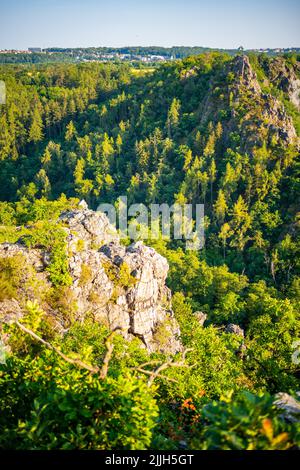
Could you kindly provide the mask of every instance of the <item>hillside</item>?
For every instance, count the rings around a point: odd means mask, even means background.
[[[0,413],[0,448],[43,449],[283,449],[300,447],[299,420],[282,413],[287,401],[295,404],[294,414],[298,414],[299,371],[297,341],[300,336],[299,152],[300,148],[300,64],[298,56],[235,55],[213,52],[139,70],[123,64],[0,65],[0,78],[7,86],[7,104],[0,107],[0,339],[3,361],[0,371],[0,399],[4,413]],[[186,249],[185,241],[148,236],[143,242],[120,237],[102,213],[94,212],[100,203],[115,204],[120,196],[127,196],[129,204],[205,204],[205,247],[199,251]]]

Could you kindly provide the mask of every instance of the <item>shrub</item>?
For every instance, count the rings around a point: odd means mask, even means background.
[[[81,272],[79,280],[79,285],[82,287],[88,284],[92,279],[92,271],[89,265],[82,263],[81,268]]]
[[[199,420],[200,432],[198,438],[193,438],[191,447],[195,449],[214,450],[283,450],[295,447],[300,444],[300,429],[299,424],[287,424],[279,414],[283,412],[277,409],[273,404],[274,399],[269,395],[254,395],[248,392],[244,391],[235,398],[231,399],[224,399],[218,402],[213,402],[203,407]]]
[[[0,260],[0,301],[7,299],[11,299],[17,297],[18,293],[18,289],[20,286],[26,269],[25,262],[25,258],[21,254],[10,257],[2,258]]]
[[[58,312],[58,317],[60,313],[60,320],[67,328],[73,321],[78,308],[75,295],[69,286],[59,286],[49,290],[47,299],[52,308]]]
[[[85,243],[84,240],[80,239],[79,238],[76,244],[76,248],[77,252],[81,252],[83,251],[85,247]]]
[[[124,287],[128,287],[136,283],[136,279],[132,276],[131,276],[129,267],[126,263],[122,263],[120,267],[115,265],[109,261],[102,261],[103,267],[108,278],[112,281],[115,286]]]
[[[0,374],[1,407],[6,411],[0,418],[1,429],[0,448],[29,449],[103,449],[107,450],[114,449],[146,449],[150,444],[158,412],[158,408],[150,390],[142,380],[127,376],[100,380],[98,376],[88,374],[60,361],[53,364],[53,356],[48,352],[42,357],[30,361],[10,360]]]
[[[50,280],[54,286],[68,286],[72,284],[72,278],[69,273],[68,256],[66,246],[66,232],[58,223],[40,221],[30,228],[29,232],[22,238],[22,241],[26,246],[31,248],[36,247],[43,247],[50,251],[50,265],[46,268],[49,275]]]

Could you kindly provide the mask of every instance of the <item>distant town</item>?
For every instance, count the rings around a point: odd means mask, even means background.
[[[126,61],[133,62],[131,61],[144,62],[163,62],[176,59],[175,55],[165,55],[146,53],[141,53],[139,54],[132,52],[123,53],[118,51],[112,51],[108,52],[100,50],[82,49],[43,49],[39,47],[30,47],[26,50],[17,50],[13,49],[9,50],[0,50],[0,54],[25,55],[38,54],[42,54],[50,56],[58,54],[69,56],[75,61],[85,62],[96,61],[101,61],[105,62],[110,61]]]
[[[167,48],[156,46],[150,46],[148,47],[131,47],[113,48],[107,47],[75,48],[53,48],[29,47],[25,50],[7,49],[0,50],[0,63],[45,62],[58,61],[81,62],[89,62],[98,61],[102,62],[117,61],[126,62],[155,63],[171,61],[193,55],[197,55],[205,52],[220,51],[233,55],[244,50],[242,46],[235,49],[215,49],[204,47],[196,47],[176,46]],[[292,47],[294,48],[258,49],[245,50],[246,53],[252,53],[272,55],[295,53],[300,53],[300,47]]]

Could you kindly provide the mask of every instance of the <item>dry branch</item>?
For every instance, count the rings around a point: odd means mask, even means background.
[[[26,333],[49,349],[55,352],[67,362],[85,369],[94,374],[99,374],[100,379],[105,379],[107,376],[110,362],[114,348],[113,339],[118,331],[123,331],[119,326],[115,328],[106,339],[105,343],[106,349],[106,353],[104,357],[103,363],[101,368],[92,366],[78,359],[71,358],[64,354],[56,347],[42,338],[31,330],[16,320],[14,323],[24,332]],[[182,367],[189,368],[194,367],[185,363],[186,354],[193,349],[188,348],[183,351],[181,360],[176,362],[176,361],[171,360],[161,364],[159,360],[152,360],[144,363],[136,367],[133,367],[132,370],[137,371],[149,376],[147,384],[150,387],[153,383],[155,379],[159,377],[170,382],[179,383],[176,379],[171,378],[161,374],[162,371],[170,367]],[[144,367],[158,365],[154,370],[148,370]]]
[[[178,362],[171,360],[161,364],[151,371],[143,368],[147,366],[156,365],[162,361],[155,360],[147,362],[131,369],[142,373],[149,376],[147,384],[150,387],[153,383],[155,379],[159,377],[166,380],[177,383],[178,381],[174,379],[161,374],[162,371],[170,367],[181,367],[190,368],[195,366],[191,366],[185,363],[186,354],[193,350],[190,348],[188,348],[183,351],[181,360]]]
[[[43,339],[31,330],[24,326],[24,325],[17,321],[13,322],[23,331],[28,334],[35,339],[40,342],[48,348],[54,351],[61,357],[66,361],[72,364],[74,364],[80,367],[88,370],[93,373],[98,373],[100,369],[98,367],[94,367],[90,365],[85,363],[79,359],[74,359],[67,356],[63,353],[57,348],[48,342]]]
[[[108,371],[109,363],[111,359],[113,350],[114,349],[114,345],[112,341],[117,332],[122,329],[120,327],[116,327],[107,338],[105,342],[106,349],[106,353],[104,358],[102,367],[100,373],[100,378],[102,379],[106,378]]]

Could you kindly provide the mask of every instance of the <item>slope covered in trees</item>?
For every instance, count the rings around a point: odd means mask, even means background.
[[[22,337],[14,326],[5,326],[5,334],[11,334],[11,355],[0,377],[2,402],[13,419],[0,418],[5,429],[0,445],[40,448],[178,448],[183,440],[189,448],[285,448],[295,446],[299,440],[299,426],[280,419],[274,405],[274,394],[281,392],[295,393],[299,384],[299,365],[292,359],[299,334],[300,275],[299,270],[299,87],[300,65],[296,57],[231,56],[211,53],[164,65],[154,70],[136,71],[125,65],[93,64],[46,66],[1,66],[0,78],[6,82],[8,93],[7,105],[0,108],[0,241],[13,242],[25,235],[32,246],[52,248],[56,282],[54,293],[57,303],[65,294],[67,267],[57,219],[62,210],[75,205],[83,197],[94,210],[100,202],[116,202],[119,195],[127,195],[129,203],[204,203],[206,247],[198,252],[186,250],[180,241],[159,239],[146,241],[169,260],[170,269],[167,282],[173,293],[173,309],[180,325],[182,345],[193,350],[186,355],[186,369],[168,368],[165,379],[158,377],[158,392],[146,387],[144,379],[131,373],[133,368],[150,360],[136,342],[128,344],[117,336],[115,350],[106,382],[90,376],[88,384],[82,385],[83,372]],[[87,319],[83,325],[75,321],[62,339],[51,331],[51,325],[42,326],[43,306],[32,303],[26,306],[27,323],[42,336],[52,340],[66,353],[76,353],[92,363],[105,356],[106,327]],[[133,421],[130,440],[124,423],[129,412],[122,393],[134,393],[138,403],[142,403],[143,431]],[[57,407],[66,413],[73,429],[80,421],[83,431],[66,434],[64,420],[58,421],[58,441],[50,424],[39,441],[36,429],[56,419]],[[14,266],[4,265],[0,279],[3,291],[2,300],[13,297],[19,277]],[[51,363],[57,376],[67,367],[73,377],[60,382],[43,372],[34,387],[30,379],[38,366],[36,360],[46,369]],[[111,429],[109,405],[105,400],[110,393],[120,401],[119,426]],[[29,405],[29,412],[9,378],[13,369]],[[77,412],[86,396],[92,405],[81,417]],[[208,316],[203,327],[199,321],[199,311]],[[168,361],[167,356],[153,355],[152,360]],[[102,425],[97,419],[100,402],[101,406]],[[69,380],[78,385],[71,392]]]

